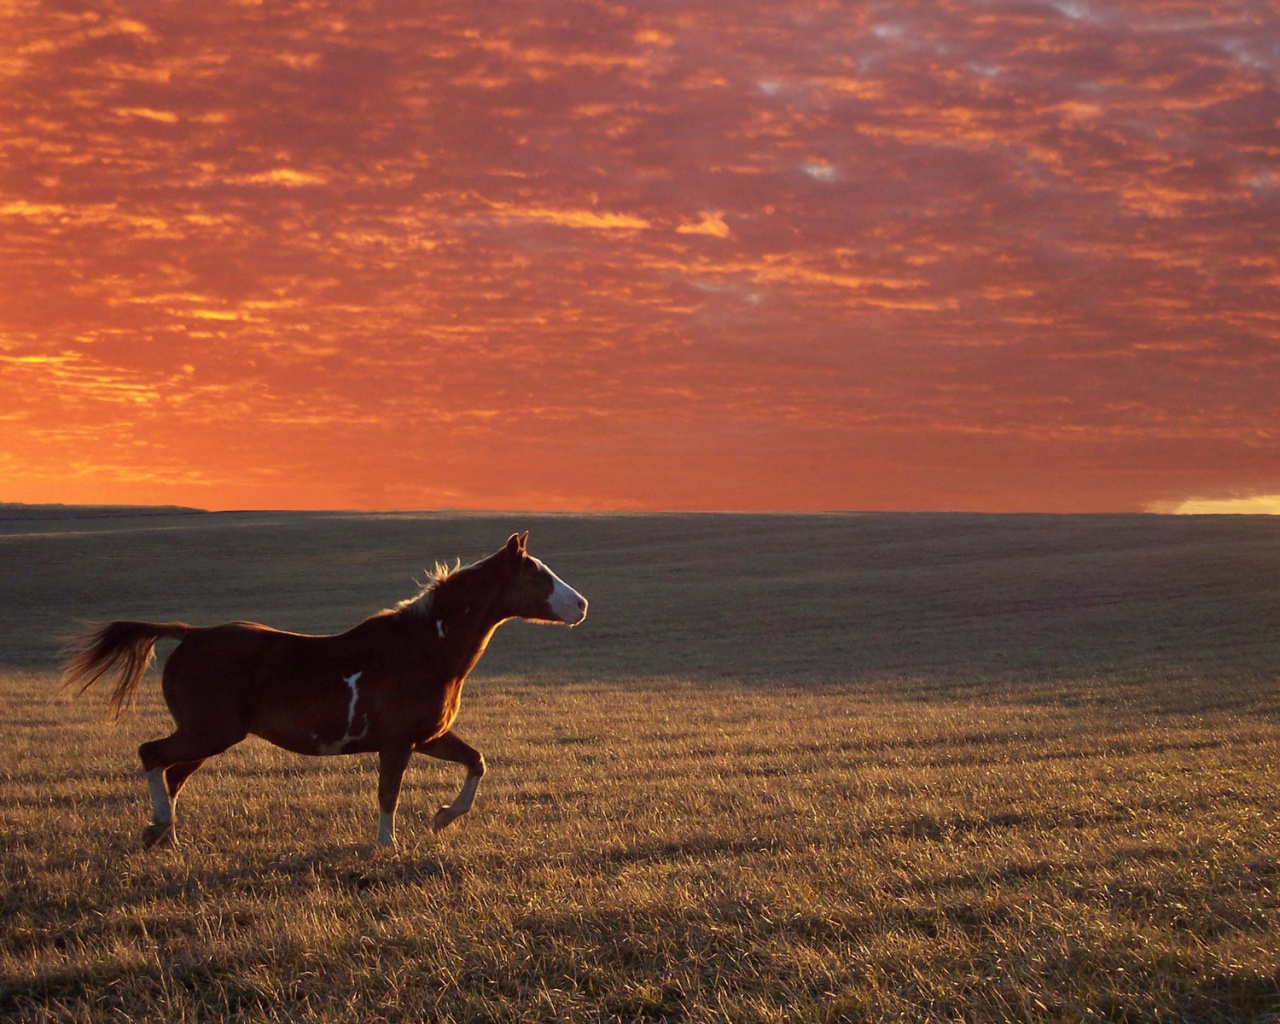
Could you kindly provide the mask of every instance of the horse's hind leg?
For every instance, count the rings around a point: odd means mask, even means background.
[[[163,739],[145,742],[138,749],[153,805],[152,823],[143,830],[143,844],[148,847],[160,842],[172,843],[174,839],[174,801],[186,779],[209,757],[222,752],[244,737],[240,736],[228,742],[219,740],[196,740],[180,730]]]
[[[172,765],[165,769],[165,779],[170,799],[175,806],[179,792],[189,777],[201,767],[205,759],[200,759]]]

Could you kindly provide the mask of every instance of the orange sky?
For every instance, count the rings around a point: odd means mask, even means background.
[[[1091,0],[660,3],[54,3],[0,2],[0,501],[179,503],[210,508],[826,509],[1132,510],[1280,494],[1280,19],[1270,3]]]

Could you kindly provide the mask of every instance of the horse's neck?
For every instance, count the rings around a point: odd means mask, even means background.
[[[460,608],[452,604],[433,608],[429,627],[435,634],[435,639],[442,644],[442,652],[450,674],[464,679],[483,654],[493,634],[504,619],[496,612],[496,596],[484,595],[476,598],[472,604],[462,603]]]

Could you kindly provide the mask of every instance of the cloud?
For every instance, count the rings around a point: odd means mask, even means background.
[[[327,184],[327,178],[322,174],[289,168],[273,168],[269,170],[246,175],[234,180],[249,184],[279,185],[292,188]]]
[[[167,124],[177,123],[180,116],[172,111],[164,110],[157,110],[145,107],[115,107],[112,112],[122,117],[134,117]]]
[[[801,166],[801,170],[807,175],[817,181],[828,183],[836,181],[838,177],[838,173],[835,167],[827,163],[814,161],[806,161]]]
[[[676,227],[677,233],[684,234],[706,235],[721,238],[729,238],[731,233],[723,218],[723,213],[719,211],[702,213],[700,221],[680,224]]]
[[[452,503],[569,499],[596,507],[937,507],[1142,509],[1170,494],[1275,494],[1280,485],[1274,397],[1280,384],[1274,123],[1275,17],[1203,4],[1044,2],[979,6],[940,0],[895,9],[889,24],[874,9],[784,2],[733,7],[577,5],[569,24],[514,3],[395,5],[352,19],[316,5],[177,8],[17,9],[0,69],[0,138],[8,172],[0,192],[0,243],[8,300],[0,296],[0,405],[17,425],[0,444],[7,480],[22,496],[275,505],[348,503],[353,493],[429,502],[407,479],[439,481]]]
[[[1222,514],[1257,514],[1280,515],[1280,494],[1267,494],[1243,497],[1223,498],[1216,499],[1196,497],[1175,501],[1152,502],[1148,507],[1148,511],[1166,514],[1191,515]]]
[[[537,222],[572,228],[607,231],[635,231],[650,228],[650,223],[641,217],[630,214],[611,211],[599,211],[591,209],[559,209],[499,202],[490,204],[494,219],[503,222],[520,221]]]

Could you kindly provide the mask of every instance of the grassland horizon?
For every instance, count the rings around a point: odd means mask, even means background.
[[[220,513],[4,516],[0,509],[0,688],[9,739],[0,758],[4,925],[0,927],[0,1014],[11,1020],[918,1020],[1275,1020],[1280,1014],[1280,695],[1280,522],[1273,518],[849,513],[817,514]],[[573,633],[505,626],[468,684],[458,729],[490,759],[476,810],[451,836],[432,837],[429,814],[460,782],[455,770],[423,761],[408,776],[398,851],[372,849],[375,771],[368,757],[303,759],[250,740],[209,765],[184,793],[181,846],[147,854],[137,847],[147,805],[133,749],[168,729],[153,672],[136,715],[109,727],[101,697],[55,698],[59,640],[81,619],[253,620],[314,633],[338,630],[414,591],[413,573],[436,560],[481,557],[515,529],[531,529],[530,548],[593,602],[587,623]]]

